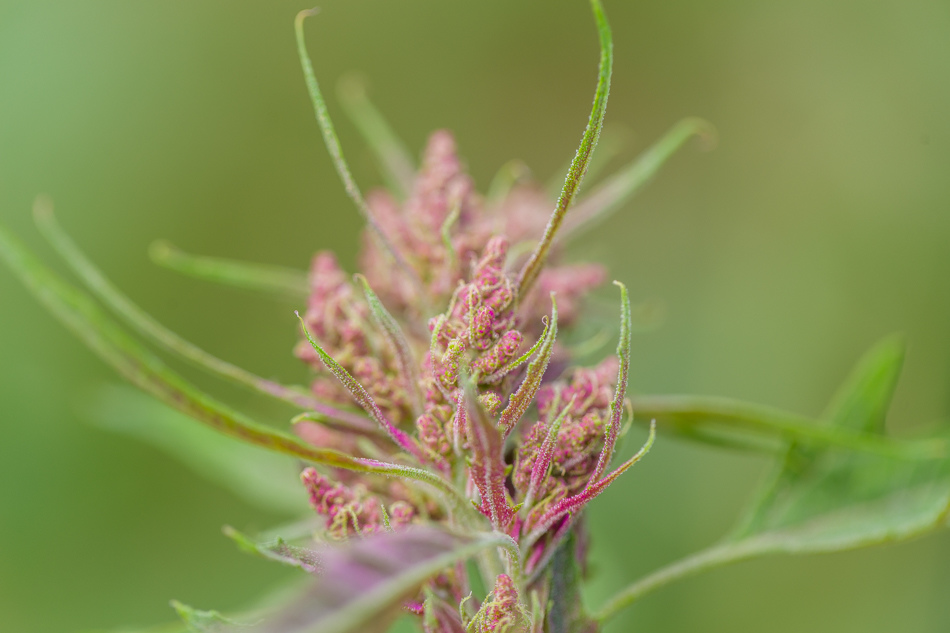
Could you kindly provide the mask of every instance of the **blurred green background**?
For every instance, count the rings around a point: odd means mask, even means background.
[[[574,255],[604,260],[639,300],[658,299],[666,305],[663,326],[635,337],[633,386],[639,392],[695,392],[739,397],[816,415],[862,351],[889,332],[904,331],[911,347],[889,425],[901,434],[945,418],[950,390],[950,4],[946,0],[643,2],[606,1],[617,44],[609,123],[629,141],[617,164],[629,159],[683,115],[701,115],[717,125],[721,143],[711,154],[688,147],[623,214],[589,234]],[[223,357],[262,374],[303,382],[306,374],[290,354],[296,333],[291,304],[182,279],[149,263],[145,249],[159,236],[193,252],[305,267],[314,250],[333,247],[352,269],[360,224],[321,145],[296,59],[291,22],[301,3],[93,0],[3,0],[0,4],[0,219],[53,262],[28,213],[37,192],[53,196],[63,225],[117,284],[165,324]],[[275,565],[243,556],[219,533],[222,524],[261,529],[284,518],[262,513],[151,448],[93,427],[76,412],[83,395],[114,376],[2,270],[0,274],[0,631],[59,632],[170,620],[169,598],[206,608],[235,609],[289,575]],[[587,118],[596,71],[596,37],[585,1],[534,0],[427,1],[329,0],[308,27],[317,73],[328,91],[346,71],[359,70],[370,80],[372,97],[414,150],[435,127],[450,127],[483,191],[498,166],[522,157],[543,182],[570,158]],[[950,533],[899,546],[820,557],[767,559],[720,570],[651,594],[609,631],[944,632],[950,629]],[[595,577],[589,596],[594,605],[623,583],[715,540],[725,531],[768,464],[757,458],[662,439],[646,461],[603,496],[590,512]],[[381,182],[369,153],[330,96],[330,106],[358,179],[367,188]],[[217,394],[253,411],[277,415],[250,397],[185,370]]]

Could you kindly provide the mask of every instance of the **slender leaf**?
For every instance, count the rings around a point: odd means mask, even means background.
[[[411,395],[415,412],[417,417],[423,413],[423,395],[421,391],[421,380],[418,373],[418,364],[414,358],[411,346],[396,319],[388,312],[370,286],[368,280],[362,275],[355,275],[361,285],[374,320],[386,339],[395,355],[399,375],[403,378],[407,392]]]
[[[212,355],[167,329],[123,294],[94,266],[56,222],[51,205],[39,198],[34,208],[34,215],[38,226],[45,236],[91,291],[128,324],[141,334],[171,352],[176,354],[203,369],[238,383],[255,391],[299,407],[316,410],[323,414],[357,426],[366,422],[364,418],[323,403],[294,388],[288,387],[260,377]]]
[[[581,199],[566,219],[561,235],[562,239],[573,238],[603,221],[643,188],[658,172],[665,162],[693,136],[703,136],[711,146],[711,139],[715,138],[715,130],[708,122],[697,118],[688,118],[678,122],[657,142],[630,164],[598,186],[588,195]]]
[[[609,92],[613,58],[613,44],[611,31],[600,0],[590,0],[599,35],[600,47],[600,56],[598,78],[593,105],[589,120],[577,151],[569,169],[555,208],[545,229],[544,235],[519,273],[517,297],[525,298],[545,263],[550,248],[582,182],[602,130]]]
[[[294,437],[257,423],[201,392],[165,366],[160,359],[129,336],[105,315],[88,296],[62,281],[44,266],[14,237],[0,225],[0,257],[42,304],[93,351],[131,383],[176,409],[218,431],[249,443],[315,463],[362,472],[407,478],[426,483],[441,491],[454,506],[464,505],[462,495],[440,477],[423,469],[352,457],[333,450],[311,446]]]
[[[214,610],[199,610],[177,601],[172,601],[171,605],[186,625],[191,633],[223,633],[234,630],[246,629],[253,625],[236,621],[226,617]]]
[[[306,46],[303,27],[305,18],[316,15],[318,9],[302,10],[295,19],[295,29],[298,52],[306,83],[318,124],[321,130],[324,142],[347,193],[369,226],[371,233],[384,252],[390,256],[408,280],[420,287],[421,282],[417,273],[409,264],[403,255],[382,229],[365,200],[355,180],[343,155],[341,146],[321,92]]]
[[[367,413],[374,420],[383,428],[396,445],[402,448],[415,457],[423,464],[425,460],[424,454],[417,441],[395,425],[382,411],[373,398],[359,382],[341,365],[326,352],[317,342],[298,313],[297,315],[306,338],[317,353],[327,370],[333,374],[350,393],[354,399]]]
[[[550,320],[541,339],[542,343],[535,357],[527,367],[524,378],[516,391],[509,398],[509,403],[500,415],[499,424],[503,437],[507,437],[527,410],[540,388],[541,382],[549,364],[553,352],[558,330],[557,323],[558,316],[555,296],[552,292],[551,298],[552,304],[552,311]]]
[[[224,526],[223,533],[234,541],[240,549],[246,552],[266,559],[271,560],[312,573],[319,571],[320,567],[320,557],[319,553],[310,548],[288,543],[283,537],[277,537],[262,539],[256,539],[241,532],[230,526]]]
[[[302,600],[252,630],[256,633],[362,633],[383,631],[401,609],[403,602],[413,597],[425,581],[455,563],[492,548],[507,547],[511,538],[501,534],[459,535],[431,527],[416,527],[392,533],[379,533],[363,539],[354,539],[340,549],[328,551],[323,560],[324,570]]]
[[[149,255],[154,263],[177,272],[199,279],[250,290],[269,292],[299,300],[307,298],[311,291],[306,272],[275,265],[253,263],[230,259],[196,255],[185,253],[167,241],[160,240],[153,243],[149,249]]]
[[[372,150],[381,166],[383,176],[391,192],[401,199],[406,199],[412,190],[416,168],[411,155],[389,124],[368,97],[365,84],[356,75],[349,75],[341,79],[337,87],[338,98],[344,110]]]
[[[655,419],[660,430],[682,435],[688,438],[728,445],[738,444],[742,448],[758,447],[770,452],[775,451],[775,445],[767,440],[795,441],[805,445],[834,447],[895,458],[913,460],[950,456],[950,442],[945,438],[937,437],[919,440],[898,440],[886,436],[861,432],[854,428],[819,424],[815,419],[767,406],[744,402],[728,398],[677,394],[673,395],[644,395],[631,397],[633,409],[640,421]]]
[[[614,396],[610,404],[609,415],[605,431],[605,441],[597,463],[589,480],[593,483],[597,482],[606,470],[610,463],[620,430],[628,381],[630,363],[631,327],[631,310],[628,292],[626,286],[618,281],[613,281],[621,290],[621,310],[620,333],[617,351],[619,366]],[[654,431],[651,424],[651,437]]]
[[[473,383],[467,376],[463,376],[465,425],[472,454],[469,466],[472,479],[481,495],[481,511],[489,517],[496,530],[505,531],[513,515],[513,511],[506,489],[506,463],[504,459],[504,439],[498,427],[478,401],[477,394]]]

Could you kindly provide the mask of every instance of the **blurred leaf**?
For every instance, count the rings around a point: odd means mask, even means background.
[[[205,611],[192,608],[177,601],[172,601],[171,605],[186,624],[191,633],[220,633],[237,628],[246,628],[253,625],[238,622],[225,617],[215,610]]]
[[[224,526],[223,530],[224,534],[233,540],[243,551],[290,566],[299,568],[310,573],[318,571],[320,564],[318,553],[311,549],[288,543],[283,537],[261,538],[256,539],[244,534],[230,526]]]
[[[339,81],[337,87],[337,94],[344,111],[358,130],[373,152],[382,169],[382,174],[391,192],[400,200],[405,200],[412,191],[416,168],[411,154],[383,116],[367,96],[367,90],[363,81],[355,75],[347,75]]]
[[[301,388],[290,387],[262,378],[217,357],[196,346],[165,327],[127,297],[100,272],[56,222],[51,201],[41,195],[34,204],[34,216],[38,227],[54,248],[60,254],[91,292],[130,326],[141,334],[167,350],[176,354],[200,368],[243,385],[255,391],[301,408],[315,410],[342,423],[349,423],[358,427],[365,424],[365,419],[318,401]]]
[[[323,568],[315,583],[300,600],[254,629],[255,633],[366,633],[383,631],[401,611],[403,602],[413,596],[425,581],[456,562],[493,547],[507,547],[511,539],[501,534],[459,535],[431,527],[418,527],[393,533],[379,533],[363,539],[353,539],[340,549],[328,551],[323,560]]]
[[[756,542],[767,551],[809,552],[845,549],[892,540],[901,540],[939,526],[950,507],[950,459],[914,461],[891,459],[882,456],[824,449],[792,444],[773,480],[733,538],[735,542]],[[832,426],[881,432],[903,359],[903,347],[897,339],[886,339],[866,355],[834,398],[826,418]]]
[[[226,285],[257,291],[264,291],[299,300],[306,300],[310,291],[310,287],[306,272],[274,265],[254,263],[222,258],[194,255],[183,252],[167,241],[160,240],[153,243],[149,249],[149,254],[153,262],[164,267],[192,277]]]
[[[441,477],[424,469],[352,457],[334,450],[312,446],[291,435],[261,425],[203,393],[167,367],[160,359],[117,326],[86,294],[67,284],[39,262],[24,245],[0,225],[0,257],[42,304],[92,350],[131,383],[198,421],[220,432],[251,444],[320,464],[362,472],[397,476],[427,483],[443,493],[456,506],[463,506],[460,493]]]
[[[736,561],[773,553],[805,553],[837,551],[908,539],[944,527],[950,510],[950,459],[945,457],[911,460],[879,454],[792,443],[772,478],[736,531],[722,543],[658,571],[628,587],[605,605],[597,616],[603,621],[649,592],[673,580]],[[877,345],[862,359],[833,400],[825,417],[826,424],[837,429],[864,429],[880,435],[903,358],[903,346],[897,338],[889,338]]]
[[[306,495],[299,481],[298,474],[300,469],[297,460],[247,444],[195,423],[192,419],[125,385],[104,385],[91,391],[82,404],[84,414],[95,426],[132,437],[156,447],[182,462],[194,472],[223,487],[255,506],[271,511],[299,515],[307,510]]]

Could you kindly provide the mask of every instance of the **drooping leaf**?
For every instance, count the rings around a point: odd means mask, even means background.
[[[590,0],[599,35],[600,51],[598,78],[591,114],[577,151],[569,169],[555,208],[545,229],[544,235],[519,273],[517,298],[525,298],[544,265],[551,247],[580,187],[602,130],[609,93],[613,58],[613,48],[612,33],[600,0]]]
[[[250,290],[267,292],[295,299],[306,299],[311,291],[306,272],[275,265],[254,263],[222,258],[189,254],[182,251],[167,241],[160,240],[153,243],[149,249],[149,255],[153,262],[168,269],[199,279]]]
[[[604,621],[647,593],[679,578],[730,563],[771,553],[809,553],[838,551],[904,540],[944,527],[950,514],[950,457],[912,457],[793,442],[770,480],[735,531],[721,543],[660,570],[624,589],[600,610],[597,618]],[[834,399],[824,421],[828,427],[838,429],[868,429],[880,434],[903,357],[903,350],[897,338],[884,340],[864,357]]]
[[[364,418],[318,401],[300,390],[262,378],[210,354],[166,328],[122,293],[101,273],[59,226],[54,217],[51,204],[41,197],[34,206],[34,216],[39,229],[90,290],[131,327],[158,345],[203,369],[247,387],[255,391],[305,409],[312,409],[345,423],[358,426],[367,422]]]
[[[424,582],[459,561],[493,548],[507,547],[511,539],[501,534],[459,535],[432,527],[415,527],[391,533],[378,533],[366,538],[352,540],[339,549],[328,551],[323,560],[324,568],[314,584],[299,601],[266,620],[252,631],[256,633],[381,633],[400,611],[404,602],[414,596]]]
[[[83,412],[90,422],[101,428],[133,437],[159,448],[179,460],[196,473],[219,485],[260,508],[287,514],[300,515],[308,510],[306,494],[299,482],[300,463],[292,458],[244,443],[198,424],[188,417],[148,396],[123,385],[105,385],[89,393],[81,404]]]
[[[129,336],[103,313],[101,309],[86,295],[63,281],[44,266],[11,234],[0,225],[0,258],[47,309],[102,359],[131,383],[176,409],[220,432],[246,442],[315,463],[362,472],[401,477],[426,483],[443,493],[450,502],[457,506],[462,501],[460,493],[450,484],[428,470],[349,456],[334,450],[311,446],[294,437],[255,422],[203,393],[168,368],[160,359]]]

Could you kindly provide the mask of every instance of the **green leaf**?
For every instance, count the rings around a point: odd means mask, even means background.
[[[496,533],[467,535],[456,534],[432,527],[417,527],[393,533],[379,533],[363,539],[353,539],[341,548],[327,551],[323,559],[323,570],[312,587],[296,604],[284,609],[255,629],[255,633],[299,633],[312,632],[329,633],[382,632],[401,610],[404,601],[413,597],[425,581],[457,562],[493,548],[509,548],[511,540],[505,535]]]
[[[206,611],[196,609],[177,601],[171,601],[171,605],[185,623],[191,633],[222,633],[240,628],[247,628],[253,625],[238,622],[225,617],[218,612],[213,610]]]
[[[105,385],[92,391],[83,401],[82,408],[89,421],[98,427],[132,437],[156,447],[177,459],[196,473],[230,491],[246,501],[260,508],[285,514],[299,515],[308,510],[306,495],[299,481],[300,466],[297,460],[244,443],[197,424],[192,419],[141,393],[123,385]]]
[[[311,446],[297,438],[257,423],[203,393],[165,366],[160,359],[129,336],[103,313],[88,296],[67,284],[41,264],[13,235],[0,225],[0,259],[14,272],[41,303],[96,354],[131,383],[176,409],[220,432],[245,442],[319,464],[362,472],[396,476],[426,483],[444,494],[454,507],[464,506],[464,497],[450,484],[437,475],[424,469],[352,457],[334,450]]]
[[[320,9],[311,9],[299,12],[295,20],[295,30],[298,54],[317,122],[320,129],[328,152],[347,193],[368,225],[371,234],[381,248],[393,261],[407,279],[421,290],[421,281],[419,276],[383,229],[371,210],[353,177],[343,152],[319,85],[306,45],[304,33],[304,20],[317,14]]]
[[[603,126],[610,87],[613,58],[613,43],[611,30],[600,0],[589,0],[599,34],[600,54],[598,77],[591,114],[576,153],[567,174],[555,208],[550,218],[542,238],[519,273],[517,298],[525,298],[545,264],[549,251],[581,185],[595,149]]]
[[[628,200],[641,190],[659,171],[663,164],[693,136],[703,137],[710,146],[715,136],[715,130],[708,122],[697,118],[687,118],[678,122],[658,141],[630,164],[598,186],[588,195],[581,199],[566,220],[562,232],[563,239],[574,238],[608,218]]]
[[[298,388],[288,387],[260,377],[212,355],[167,329],[123,294],[102,274],[58,225],[53,214],[52,205],[45,198],[38,198],[34,208],[34,216],[41,231],[55,249],[78,275],[85,285],[115,313],[134,329],[160,346],[205,370],[240,384],[257,392],[305,409],[312,409],[356,428],[367,423],[364,418],[318,401]]]
[[[360,78],[354,75],[348,75],[341,79],[337,86],[338,98],[346,113],[372,150],[383,169],[382,174],[391,192],[398,198],[402,200],[406,199],[412,191],[416,169],[411,155],[389,124],[367,96],[366,86]]]
[[[241,532],[230,526],[225,526],[222,530],[227,537],[233,540],[242,551],[312,573],[317,571],[321,567],[318,553],[312,549],[291,543],[283,537],[279,536],[253,538]]]
[[[872,454],[847,452],[792,444],[772,481],[732,538],[734,542],[749,541],[766,551],[808,552],[847,549],[888,541],[905,539],[941,525],[950,507],[950,459],[900,460]],[[882,342],[864,357],[834,399],[826,418],[828,424],[837,428],[871,429],[881,433],[903,358],[903,345],[893,337]]]
[[[306,272],[274,265],[253,263],[214,257],[193,255],[183,252],[167,241],[160,240],[153,243],[149,249],[149,254],[153,262],[161,266],[192,277],[208,281],[250,290],[268,292],[299,300],[305,300],[311,291]]]
[[[626,588],[606,604],[597,615],[602,622],[647,593],[674,580],[732,562],[773,553],[811,553],[837,551],[905,540],[944,527],[950,514],[950,459],[944,457],[909,459],[885,454],[792,442],[770,481],[735,531],[724,542],[660,570]],[[881,433],[903,357],[903,347],[897,338],[888,338],[871,350],[860,362],[835,397],[824,419],[827,426],[836,430],[863,429]]]

